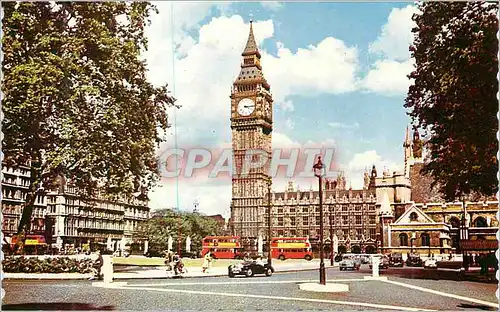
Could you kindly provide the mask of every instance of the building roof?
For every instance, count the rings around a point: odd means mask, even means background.
[[[353,195],[350,198],[357,197],[363,198],[363,193],[366,198],[373,194],[374,200],[376,195],[375,189],[371,190],[325,190],[323,195],[327,198],[331,197],[343,197],[344,195],[349,198],[349,195]],[[274,192],[275,201],[280,199],[285,200],[285,193],[287,194],[287,199],[293,199],[297,200],[310,199],[311,195],[313,200],[320,196],[318,191],[292,191],[294,192]]]
[[[246,45],[242,54],[244,58],[239,75],[234,83],[237,84],[241,84],[260,83],[265,89],[269,90],[270,86],[269,85],[264,77],[260,63],[261,54],[258,49],[255,39],[253,31],[252,21],[250,21],[250,29]]]
[[[261,56],[256,43],[253,31],[253,27],[252,22],[253,22],[251,19],[250,24],[250,29],[249,34],[246,45],[242,54],[242,56],[254,55],[254,54],[258,56],[259,59]]]

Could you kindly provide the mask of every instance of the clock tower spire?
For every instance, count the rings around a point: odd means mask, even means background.
[[[261,56],[255,38],[253,30],[253,22],[250,20],[250,29],[246,44],[242,53],[242,61],[239,74],[234,82],[230,97],[231,101],[231,121],[234,174],[232,181],[231,217],[234,234],[248,239],[244,249],[251,251],[257,248],[256,242],[259,235],[266,238],[267,234],[266,228],[267,221],[264,209],[267,205],[267,196],[268,184],[272,181],[269,172],[271,153],[271,141],[273,113],[272,108],[273,101],[269,85],[263,74],[261,62]],[[245,156],[249,150],[257,150],[268,157],[267,163],[261,168],[245,170]]]

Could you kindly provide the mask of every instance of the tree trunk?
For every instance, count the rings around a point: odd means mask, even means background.
[[[41,175],[40,162],[31,166],[30,184],[28,190],[25,202],[23,206],[21,219],[20,220],[16,235],[17,235],[17,241],[14,247],[13,253],[21,253],[23,252],[26,236],[29,232],[31,227],[31,218],[34,207],[35,201],[39,193],[39,189],[41,182]]]

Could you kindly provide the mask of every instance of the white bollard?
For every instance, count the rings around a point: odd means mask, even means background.
[[[105,284],[112,283],[113,281],[113,266],[112,255],[103,255],[103,268],[102,266],[103,281]]]
[[[378,257],[372,257],[372,277],[377,278],[379,277],[379,268],[380,260],[382,260]]]

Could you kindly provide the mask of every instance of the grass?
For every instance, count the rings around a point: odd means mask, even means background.
[[[164,258],[156,258],[136,257],[132,256],[127,258],[121,257],[117,257],[113,258],[113,264],[121,265],[136,266],[164,266]],[[226,267],[231,264],[240,262],[240,260],[221,259],[217,260],[212,260],[212,267]],[[201,267],[203,264],[203,259],[183,259],[183,262],[186,267]]]
[[[113,263],[118,265],[137,266],[164,266],[164,258],[149,258],[143,257],[131,256],[127,258],[121,257],[117,257],[113,258]],[[212,260],[211,267],[226,267],[231,264],[239,263],[242,260],[224,259],[218,259]],[[186,258],[182,260],[186,267],[201,267],[203,264],[203,259],[192,259]],[[287,259],[286,263],[300,263],[304,262],[307,263],[307,261],[300,259]],[[277,259],[276,259],[272,259],[274,263],[285,263]],[[266,259],[263,260],[266,261]]]

